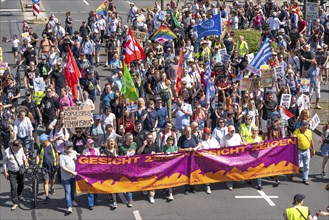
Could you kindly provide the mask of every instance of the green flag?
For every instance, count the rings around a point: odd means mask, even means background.
[[[171,13],[171,17],[173,24],[174,28],[181,28],[180,24],[177,19],[176,16],[175,17],[173,13]]]
[[[134,101],[138,99],[139,97],[138,93],[135,86],[128,69],[125,63],[126,62],[123,62],[124,68],[124,73],[122,81],[122,87],[121,91],[123,95],[131,101]]]

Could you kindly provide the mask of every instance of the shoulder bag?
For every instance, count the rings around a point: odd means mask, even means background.
[[[18,161],[11,147],[10,150],[14,157],[16,162],[19,167],[19,171],[18,171],[20,175],[24,175],[26,172],[27,171],[24,165],[24,161],[23,164],[20,165],[18,162]]]

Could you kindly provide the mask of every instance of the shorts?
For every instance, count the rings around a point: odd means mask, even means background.
[[[267,133],[268,131],[267,126],[268,128],[268,121],[263,119],[261,119],[261,128],[263,133]]]
[[[316,98],[320,98],[320,83],[316,84],[317,85],[312,84],[310,85],[310,89],[309,94],[310,92],[310,97],[312,97],[313,93],[314,90]]]
[[[47,169],[42,169],[42,177],[44,181],[49,181],[50,179],[54,179],[55,175],[57,171],[57,168],[56,171],[54,167],[51,171],[45,170]]]
[[[13,52],[18,52],[19,50],[19,48],[17,47],[12,47],[12,52],[15,53]]]
[[[326,143],[322,146],[321,151],[322,156],[329,156],[329,143]]]

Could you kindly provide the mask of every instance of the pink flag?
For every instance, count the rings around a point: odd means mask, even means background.
[[[292,113],[283,106],[279,106],[280,110],[280,114],[282,119],[287,120],[293,117],[295,115]]]

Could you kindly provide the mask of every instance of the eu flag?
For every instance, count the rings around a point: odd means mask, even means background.
[[[222,24],[221,17],[221,13],[218,13],[218,14],[209,19],[208,19],[197,25],[193,27],[196,31],[198,35],[198,39],[200,40],[203,37],[211,35],[221,35],[222,31]]]

